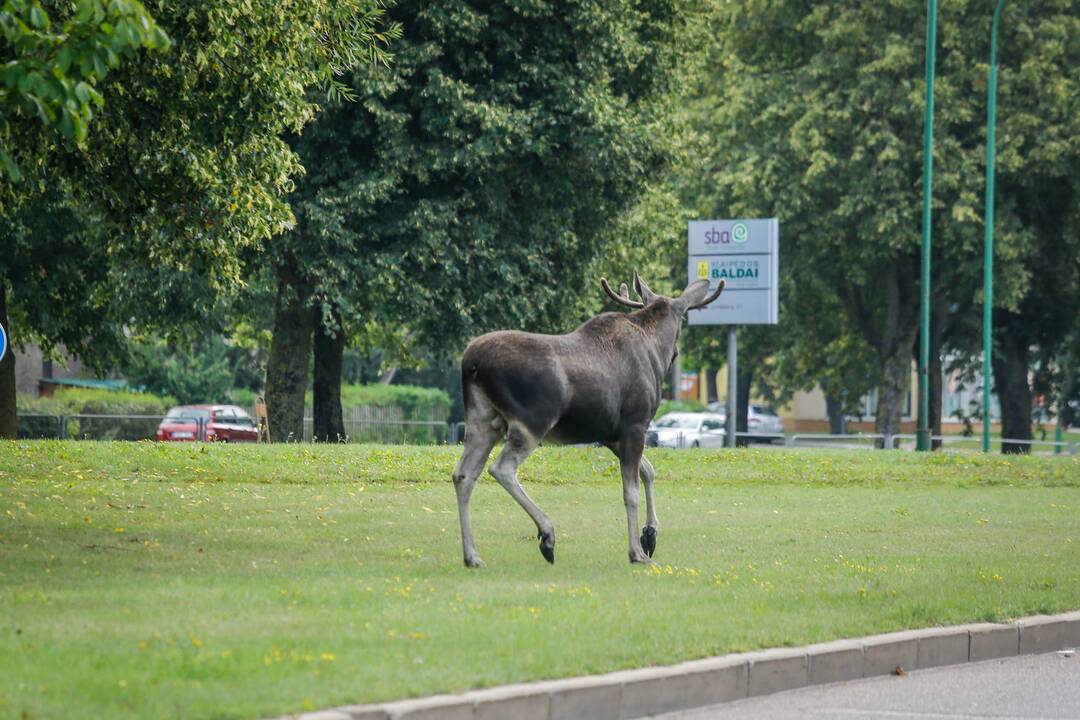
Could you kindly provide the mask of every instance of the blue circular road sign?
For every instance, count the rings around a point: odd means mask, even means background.
[[[2,361],[5,355],[7,348],[7,337],[5,328],[0,324],[0,361]]]

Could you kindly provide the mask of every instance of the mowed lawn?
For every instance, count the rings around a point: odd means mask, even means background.
[[[1080,459],[815,450],[653,451],[661,527],[655,567],[629,566],[621,486],[614,457],[604,449],[542,447],[523,467],[525,488],[557,524],[556,564],[550,567],[538,552],[534,525],[506,493],[486,475],[474,494],[474,529],[485,570],[463,568],[451,471],[459,450],[449,447],[168,445],[45,441],[0,443],[0,718],[255,718],[301,710],[665,663],[754,648],[799,644],[912,627],[1080,609]]]

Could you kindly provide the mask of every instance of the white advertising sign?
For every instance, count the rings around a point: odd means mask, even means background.
[[[689,325],[715,325],[776,324],[778,320],[778,220],[774,218],[762,219],[693,221],[688,224],[688,276],[690,282],[705,278],[713,289],[722,278],[727,285],[720,297],[708,306],[689,312]]]

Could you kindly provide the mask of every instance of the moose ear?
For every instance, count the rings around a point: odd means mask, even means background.
[[[720,280],[716,289],[711,294],[709,291],[709,281],[706,279],[699,279],[687,286],[676,302],[680,305],[683,312],[705,306],[717,299],[725,287],[725,280]]]
[[[645,305],[648,305],[655,300],[657,296],[640,277],[635,271],[634,276],[634,286],[635,290]]]

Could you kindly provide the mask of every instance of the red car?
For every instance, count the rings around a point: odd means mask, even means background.
[[[198,440],[228,442],[258,442],[259,434],[256,424],[243,408],[230,405],[190,405],[171,408],[157,429],[157,439],[161,441],[193,441]]]

